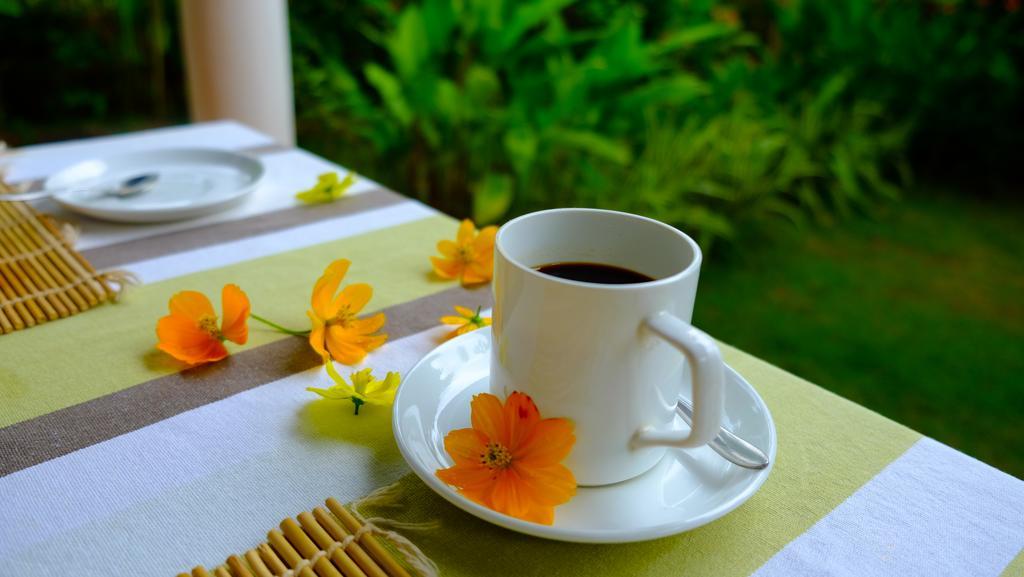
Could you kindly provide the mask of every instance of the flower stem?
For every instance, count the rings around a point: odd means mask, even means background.
[[[359,412],[360,406],[364,404],[364,401],[355,397],[352,397],[351,399],[355,406],[354,414],[358,416]]]
[[[265,324],[280,332],[295,336],[307,336],[310,332],[309,330],[303,331],[291,330],[284,327],[253,313],[250,313],[250,317],[255,320]]]

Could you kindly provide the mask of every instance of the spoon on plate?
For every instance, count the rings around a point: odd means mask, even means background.
[[[139,195],[152,189],[159,178],[157,173],[144,173],[123,180],[115,187],[101,191],[98,197],[112,196],[118,198],[127,198]],[[9,202],[37,200],[76,189],[75,186],[63,189],[45,190],[34,192],[15,194],[0,194],[0,201]],[[78,187],[77,189],[87,190],[92,187]]]
[[[708,443],[713,450],[727,460],[741,467],[757,470],[767,468],[769,460],[765,453],[747,441],[739,437],[723,426],[719,431],[717,436]],[[689,400],[679,397],[677,401],[676,412],[688,426],[692,423],[693,407]]]

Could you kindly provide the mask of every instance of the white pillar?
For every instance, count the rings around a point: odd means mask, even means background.
[[[294,145],[295,139],[293,90],[286,0],[181,0],[182,32],[188,83],[190,115],[193,121],[201,121],[228,118],[237,120],[270,135],[283,145]]]

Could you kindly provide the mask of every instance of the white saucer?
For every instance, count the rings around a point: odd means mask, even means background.
[[[643,475],[617,484],[598,487],[579,487],[575,498],[555,510],[554,525],[547,526],[519,520],[494,511],[466,499],[435,476],[435,471],[453,464],[443,448],[443,437],[452,429],[470,427],[470,402],[472,395],[488,391],[491,336],[489,327],[455,338],[426,355],[405,377],[394,402],[393,430],[402,455],[419,477],[438,494],[467,512],[505,528],[543,538],[574,542],[615,543],[654,539],[690,530],[722,517],[749,499],[764,484],[772,466],[757,472],[732,465],[707,447],[688,450],[671,450],[659,464]],[[765,451],[774,464],[776,451],[776,433],[769,410],[752,386],[732,369],[727,367],[725,423],[737,434]]]
[[[224,210],[240,201],[255,188],[264,175],[263,164],[255,158],[224,150],[198,149],[169,149],[133,152],[82,161],[49,176],[44,185],[46,189],[68,189],[53,196],[54,200],[67,209],[100,219],[121,222],[159,222],[192,218]],[[153,188],[136,196],[123,198],[103,194],[103,190],[115,189],[121,181],[144,174],[155,174],[159,177]]]

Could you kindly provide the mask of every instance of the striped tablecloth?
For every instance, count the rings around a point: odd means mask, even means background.
[[[171,575],[199,563],[211,566],[253,546],[278,521],[334,496],[347,501],[397,481],[404,506],[388,513],[406,520],[439,520],[441,529],[411,536],[449,575],[661,575],[670,576],[906,575],[1024,576],[1024,482],[727,346],[726,360],[756,386],[773,412],[779,435],[777,465],[763,489],[737,511],[699,530],[652,542],[618,546],[586,546],[543,541],[489,526],[447,504],[411,476],[392,439],[389,410],[370,407],[355,420],[329,402],[316,400],[304,388],[328,384],[306,342],[252,326],[250,344],[220,363],[185,371],[154,349],[154,326],[172,294],[187,287],[216,296],[224,283],[237,283],[249,293],[255,312],[290,326],[305,327],[310,289],[328,262],[341,256],[354,262],[347,278],[374,285],[372,307],[387,311],[389,342],[368,359],[376,371],[406,371],[443,333],[436,320],[455,304],[489,306],[488,289],[469,291],[430,278],[428,258],[437,239],[454,236],[455,221],[363,179],[340,202],[314,207],[297,205],[293,193],[310,186],[320,172],[343,169],[302,150],[276,148],[268,137],[235,123],[220,122],[20,149],[9,177],[16,182],[42,178],[69,163],[96,154],[161,147],[201,146],[255,151],[266,164],[268,178],[247,203],[224,213],[189,222],[133,227],[81,220],[44,204],[41,208],[80,225],[79,249],[99,268],[124,268],[143,280],[121,303],[0,337],[0,575]]]

